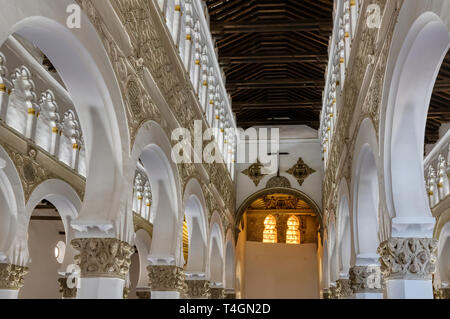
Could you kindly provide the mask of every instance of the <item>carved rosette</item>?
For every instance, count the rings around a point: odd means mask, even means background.
[[[350,269],[349,273],[350,277],[350,285],[353,293],[360,293],[373,292],[378,293],[382,291],[382,279],[380,266],[355,266]]]
[[[71,245],[81,253],[75,256],[75,262],[81,269],[81,277],[109,277],[125,279],[127,273],[128,273],[131,262],[131,256],[134,252],[134,248],[127,243],[114,238],[80,238],[72,240]]]
[[[27,267],[11,264],[0,264],[0,289],[17,290],[23,287],[24,283],[24,276],[29,272]]]
[[[395,238],[395,237],[381,243],[377,251],[380,256],[381,269],[385,279],[390,279],[431,280],[432,274],[435,270],[437,247],[437,240],[430,238]]]
[[[59,292],[62,293],[62,298],[65,299],[72,299],[76,298],[77,292],[77,288],[69,288],[67,284],[68,277],[62,277],[60,278],[58,278],[58,283],[60,287],[60,288]]]
[[[170,265],[151,265],[147,267],[149,279],[149,286],[152,291],[177,291],[183,294],[186,290],[185,278],[185,274],[183,269],[179,267]]]
[[[188,299],[199,298],[204,298],[209,299],[210,295],[210,291],[209,282],[206,280],[186,280],[187,290],[186,294]]]
[[[210,299],[225,299],[225,292],[224,288],[211,287],[210,290],[211,294],[210,295]]]
[[[335,283],[337,284],[336,289],[336,297],[339,298],[345,298],[350,297],[353,293],[351,286],[351,284],[350,279],[340,279]]]

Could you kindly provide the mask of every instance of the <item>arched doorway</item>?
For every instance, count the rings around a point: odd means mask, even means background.
[[[319,246],[323,245],[319,241],[321,229],[321,212],[317,205],[305,194],[297,190],[289,188],[271,188],[255,193],[244,201],[237,213],[236,227],[240,232],[238,236],[236,248],[236,257],[240,268],[235,271],[242,274],[239,285],[241,298],[254,298],[258,299],[273,298],[319,298],[319,262],[322,256],[318,257]]]

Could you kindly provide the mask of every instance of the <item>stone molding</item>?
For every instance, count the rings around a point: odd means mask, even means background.
[[[338,299],[341,298],[345,298],[350,297],[353,293],[353,291],[351,287],[351,283],[350,279],[338,279],[336,282],[336,296]]]
[[[28,272],[28,268],[26,267],[12,264],[8,264],[2,263],[0,266],[0,289],[17,290],[23,287],[24,283],[24,277]]]
[[[62,298],[65,299],[72,299],[76,298],[77,292],[77,288],[69,288],[67,284],[68,277],[62,277],[60,278],[58,278],[58,283],[60,287],[60,288],[59,292],[62,293]]]
[[[360,293],[373,292],[377,293],[382,292],[382,279],[381,270],[380,266],[355,266],[350,269],[349,273],[350,281],[350,286],[354,294],[355,293]]]
[[[385,279],[424,280],[431,280],[432,275],[435,271],[435,265],[437,258],[437,240],[430,238],[398,238],[394,237],[381,243],[377,251],[380,256],[381,269]]]
[[[134,252],[134,248],[127,243],[114,238],[80,238],[72,240],[71,245],[81,253],[75,256],[75,262],[81,269],[81,277],[110,277],[114,278],[125,279],[127,273],[128,273],[131,262],[131,256]]]
[[[186,290],[185,275],[183,268],[171,265],[151,265],[147,267],[149,279],[149,286],[151,291],[177,291],[184,294]]]
[[[187,298],[191,299],[194,298],[204,298],[209,299],[211,294],[211,293],[208,280],[186,280],[187,290],[186,294]]]

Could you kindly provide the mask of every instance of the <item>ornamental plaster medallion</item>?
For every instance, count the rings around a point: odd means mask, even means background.
[[[252,164],[251,166],[246,169],[242,171],[242,174],[246,175],[252,180],[256,187],[257,186],[258,186],[260,182],[266,175],[261,173],[261,169],[263,166],[258,159],[256,163]]]
[[[299,158],[296,164],[287,171],[287,173],[292,175],[295,177],[299,184],[301,186],[308,176],[312,174],[316,171],[308,166],[303,160],[302,158]]]

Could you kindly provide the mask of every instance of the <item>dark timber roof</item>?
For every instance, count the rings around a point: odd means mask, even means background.
[[[429,108],[426,128],[425,143],[432,144],[438,140],[439,134],[439,128],[441,124],[450,122],[450,49],[444,60],[439,73],[433,92]]]
[[[225,72],[227,89],[232,98],[233,111],[236,112],[238,125],[244,127],[258,125],[305,124],[317,129],[319,125],[319,115],[323,88],[325,83],[324,74],[327,62],[327,47],[332,28],[332,20],[333,0],[206,0],[209,12],[211,29],[219,51],[219,61]]]

